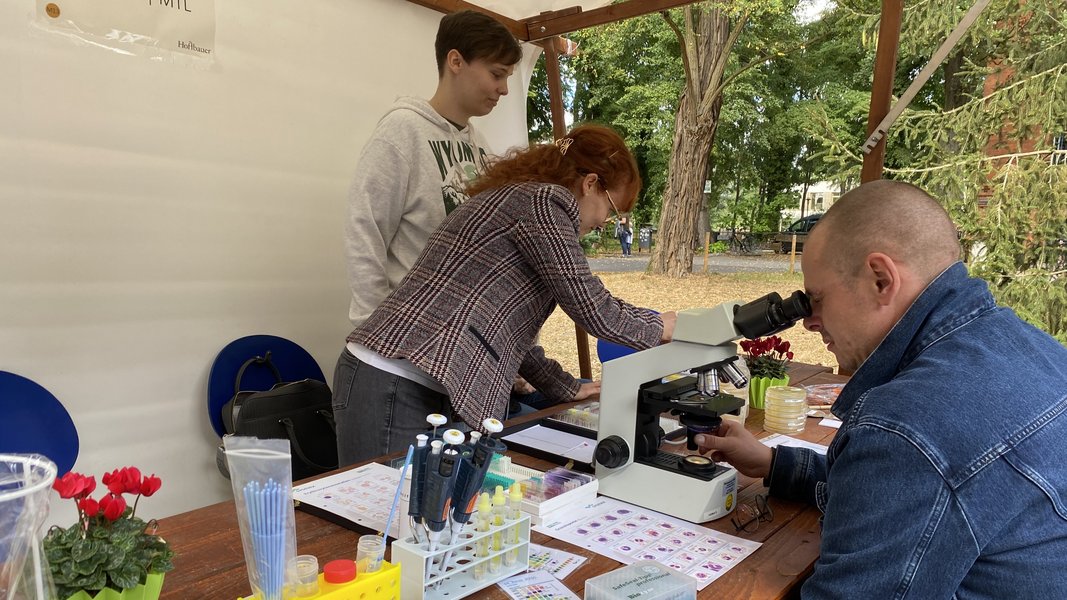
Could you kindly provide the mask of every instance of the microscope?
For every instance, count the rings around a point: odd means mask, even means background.
[[[709,309],[696,309],[679,312],[673,339],[670,343],[609,361],[603,364],[598,440],[594,456],[599,493],[699,524],[728,515],[736,503],[737,472],[695,452],[684,456],[659,450],[665,435],[659,424],[659,414],[666,412],[677,415],[686,429],[687,450],[696,451],[695,435],[715,432],[723,414],[737,414],[745,401],[719,391],[721,378],[741,389],[749,382],[737,365],[737,350],[733,340],[771,335],[787,328],[812,313],[808,297],[799,289],[785,299],[773,292],[744,305],[734,300]],[[674,378],[669,377],[687,369],[692,374]]]

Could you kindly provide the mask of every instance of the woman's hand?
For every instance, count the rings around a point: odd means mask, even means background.
[[[673,311],[659,313],[663,323],[663,332],[661,338],[661,343],[666,343],[672,340],[677,318],[677,313]]]
[[[578,391],[572,401],[595,400],[599,399],[601,387],[601,381],[592,381],[590,382],[582,383]]]

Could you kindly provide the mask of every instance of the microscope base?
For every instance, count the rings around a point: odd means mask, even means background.
[[[721,518],[729,514],[736,504],[737,484],[737,473],[735,469],[729,468],[722,474],[708,481],[682,475],[640,463],[634,462],[618,469],[607,469],[598,465],[597,472],[601,494],[698,524]]]

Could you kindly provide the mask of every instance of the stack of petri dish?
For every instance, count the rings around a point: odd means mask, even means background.
[[[786,434],[799,433],[804,430],[808,408],[806,397],[806,391],[803,387],[777,386],[766,389],[766,395],[764,422],[764,429],[771,432]]]

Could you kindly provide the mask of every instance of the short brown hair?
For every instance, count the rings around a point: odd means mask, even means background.
[[[862,185],[846,193],[831,206],[812,230],[811,236],[817,235],[832,241],[834,250],[824,254],[835,269],[846,278],[851,278],[862,269],[864,259],[872,252],[880,252],[906,264],[926,282],[931,281],[948,266],[960,259],[961,252],[956,229],[948,213],[938,201],[919,187],[905,182],[889,180],[877,180]]]
[[[449,52],[454,49],[458,51],[465,61],[470,62],[480,59],[510,65],[518,63],[522,56],[522,50],[517,40],[505,26],[486,14],[471,10],[463,10],[445,15],[440,23],[435,42],[435,52],[439,75],[444,73],[445,60]]]
[[[580,177],[590,174],[597,174],[601,185],[606,189],[620,184],[626,186],[627,196],[614,199],[620,212],[629,212],[635,203],[642,184],[636,161],[621,136],[612,129],[602,125],[586,124],[575,127],[563,138],[555,144],[539,144],[526,149],[516,150],[490,164],[485,174],[473,182],[467,189],[469,195],[519,182],[532,182],[553,183],[571,189]]]

